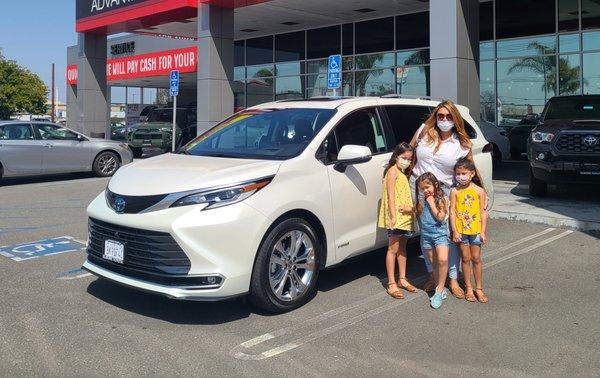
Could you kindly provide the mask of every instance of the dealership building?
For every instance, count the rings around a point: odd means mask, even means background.
[[[469,107],[474,118],[505,126],[516,124],[529,113],[539,113],[549,97],[566,94],[600,93],[600,0],[341,0],[333,1],[311,0],[76,0],[76,30],[79,34],[78,45],[67,48],[67,122],[70,127],[88,134],[108,134],[112,108],[117,104],[134,109],[150,104],[168,104],[172,100],[164,93],[169,86],[169,71],[179,70],[181,79],[178,105],[196,108],[198,131],[206,130],[235,111],[268,101],[331,95],[358,96],[380,96],[393,94],[451,99]],[[342,87],[335,92],[327,86],[328,56],[342,54]]]

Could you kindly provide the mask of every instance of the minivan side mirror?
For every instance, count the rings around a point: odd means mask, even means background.
[[[372,157],[371,151],[368,147],[364,146],[356,145],[344,145],[340,150],[338,154],[337,160],[334,166],[334,169],[339,172],[345,172],[347,166],[351,165],[364,163],[370,161]]]

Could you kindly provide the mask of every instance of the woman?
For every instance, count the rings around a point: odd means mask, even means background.
[[[466,132],[463,119],[453,102],[446,100],[439,104],[425,122],[416,132],[410,144],[415,148],[415,161],[410,181],[412,191],[416,196],[415,184],[416,178],[427,172],[433,173],[440,183],[443,191],[447,197],[451,188],[454,184],[454,167],[459,159],[466,157],[472,160],[471,141]],[[457,245],[451,242],[448,260],[449,268],[448,275],[450,279],[450,289],[455,298],[464,298],[465,293],[458,283],[458,272],[460,264],[460,253]],[[432,264],[428,257],[423,254],[427,269],[430,274],[430,279],[424,287],[428,292],[435,286],[432,275]]]

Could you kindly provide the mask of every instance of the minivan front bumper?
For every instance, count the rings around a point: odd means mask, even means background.
[[[262,238],[268,227],[267,218],[251,207],[243,203],[203,211],[201,206],[189,206],[174,208],[139,214],[117,214],[106,203],[103,192],[88,206],[88,215],[92,221],[100,222],[104,225],[113,225],[118,232],[110,234],[106,233],[99,235],[90,233],[88,240],[88,256],[83,268],[98,276],[126,286],[176,299],[215,301],[246,294],[249,290],[250,282],[255,256]],[[150,239],[168,234],[185,255],[177,257],[179,261],[186,260],[185,269],[165,265],[159,266],[160,274],[151,264],[165,253],[161,248],[140,245],[138,241],[133,241],[123,230],[131,230],[139,232],[140,237]],[[125,256],[122,264],[106,260],[98,255],[97,248],[103,248],[105,238],[125,244]],[[202,283],[204,277],[219,277],[218,285]],[[132,257],[128,259],[128,248]]]

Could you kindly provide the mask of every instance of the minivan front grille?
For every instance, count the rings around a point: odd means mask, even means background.
[[[94,219],[89,217],[88,227],[89,235],[89,241],[87,252],[94,262],[100,262],[103,267],[116,273],[138,277],[141,272],[146,280],[150,277],[157,277],[151,281],[163,281],[158,277],[181,276],[187,276],[191,267],[191,263],[188,257],[170,234],[161,232],[151,231],[116,225]],[[122,243],[125,247],[123,264],[116,263],[103,259],[104,246],[107,239]]]
[[[581,132],[570,132],[566,133],[561,133],[555,143],[556,150],[560,152],[590,154],[600,154],[600,134],[596,134]],[[591,141],[595,139],[595,143]],[[591,142],[593,143],[585,143],[587,142]]]

